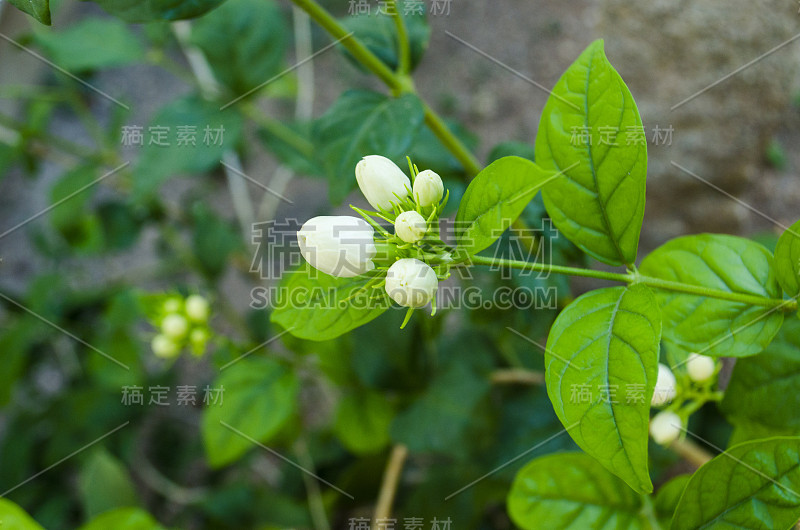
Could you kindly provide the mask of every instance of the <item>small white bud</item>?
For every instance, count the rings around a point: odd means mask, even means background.
[[[354,277],[365,273],[375,268],[372,259],[377,253],[374,241],[374,229],[363,219],[350,216],[320,216],[308,220],[297,233],[298,242],[302,256],[310,265],[323,272],[338,277]]]
[[[395,234],[402,240],[407,243],[415,243],[423,238],[427,230],[427,224],[426,220],[422,215],[415,211],[406,211],[397,216],[395,223]]]
[[[658,406],[668,403],[674,399],[676,395],[676,379],[674,375],[666,365],[658,363],[658,374],[656,383],[651,401],[651,405]]]
[[[158,334],[151,340],[151,347],[154,354],[161,358],[172,358],[176,356],[180,353],[180,349],[179,345],[167,336],[162,334]]]
[[[650,426],[650,434],[656,443],[666,446],[673,442],[680,436],[682,428],[682,423],[680,418],[675,412],[663,411],[657,414],[651,419]]]
[[[692,381],[701,383],[706,381],[712,377],[716,369],[716,362],[710,357],[694,353],[690,353],[686,364],[689,377]]]
[[[396,261],[388,270],[386,278],[385,289],[388,295],[401,306],[417,308],[427,305],[432,299],[438,288],[438,281],[435,271],[425,263],[413,258],[407,258]]]
[[[397,165],[387,158],[379,155],[368,155],[358,162],[355,169],[356,178],[360,189],[370,205],[379,210],[392,210],[392,203],[396,203],[406,197],[411,186],[410,180]]]
[[[178,314],[169,314],[163,320],[161,326],[162,333],[167,337],[171,339],[180,339],[185,336],[189,329],[189,324],[186,318]]]
[[[444,193],[444,186],[441,177],[436,173],[431,170],[424,170],[418,174],[414,180],[413,187],[413,195],[416,201],[420,206],[425,207],[436,205],[441,201]]]
[[[202,296],[194,294],[186,298],[185,307],[186,314],[191,321],[195,322],[202,323],[207,321],[210,313],[210,307],[208,301]]]

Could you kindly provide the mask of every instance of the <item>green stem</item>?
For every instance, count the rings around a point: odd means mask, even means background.
[[[312,143],[284,124],[280,121],[272,118],[262,113],[256,106],[251,103],[243,103],[240,108],[247,116],[274,136],[284,142],[291,146],[304,156],[312,157],[314,153],[314,147]]]
[[[640,283],[656,289],[678,292],[700,296],[725,300],[787,311],[795,311],[799,308],[797,301],[793,299],[789,300],[777,299],[724,291],[645,276],[641,275],[636,272],[624,274],[595,270],[513,260],[495,259],[490,257],[472,256],[469,260],[472,264],[507,267],[542,272],[549,272],[574,276],[593,278],[628,283]]]
[[[480,172],[481,168],[480,162],[477,159],[469,150],[450,130],[444,121],[427,103],[423,101],[425,116],[425,122],[431,130],[448,150],[456,157],[470,176],[475,176]]]
[[[630,283],[632,279],[631,275],[579,268],[513,260],[497,259],[491,257],[477,256],[472,256],[469,260],[472,264],[514,268],[522,270],[530,270],[540,272],[550,272],[559,274],[600,279]]]
[[[409,76],[405,75],[398,75],[389,68],[358,39],[351,35],[328,11],[313,0],[291,0],[295,5],[302,9],[335,39],[340,40],[342,44],[358,62],[380,78],[395,94],[406,93],[412,93],[418,95]],[[476,175],[480,170],[480,164],[474,156],[450,130],[439,115],[423,101],[425,116],[425,122],[445,147],[449,149],[470,175]]]
[[[398,91],[403,88],[397,75],[389,68],[359,40],[353,36],[323,7],[313,0],[292,0],[295,5],[302,9],[335,39],[340,40],[342,45],[350,52],[353,57],[369,70],[376,75],[390,88]]]
[[[396,0],[393,4],[392,16],[394,20],[398,38],[397,47],[398,45],[398,61],[397,74],[402,75],[408,75],[410,71],[411,61],[410,45],[407,28],[403,16],[400,14]]]

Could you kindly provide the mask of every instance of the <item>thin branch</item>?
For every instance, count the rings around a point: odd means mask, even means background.
[[[545,383],[545,373],[516,368],[510,369],[503,369],[493,372],[490,376],[490,381],[494,384],[513,384],[540,385]]]
[[[712,459],[713,455],[691,440],[686,438],[674,442],[668,447],[696,467],[701,467]]]
[[[405,445],[399,444],[393,447],[383,478],[373,521],[373,530],[378,530],[379,526],[377,522],[388,519],[391,517],[393,503],[401,476],[403,467],[409,451]]]

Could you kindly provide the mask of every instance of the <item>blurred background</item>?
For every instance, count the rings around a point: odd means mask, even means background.
[[[346,136],[362,123],[358,115],[339,120],[332,110],[348,88],[385,92],[381,84],[330,45],[332,39],[287,2],[232,0],[193,21],[127,23],[92,2],[52,1],[53,25],[48,28],[0,1],[0,405],[0,490],[48,529],[74,528],[115,507],[139,508],[168,528],[348,528],[356,518],[371,518],[387,459],[399,444],[410,450],[394,512],[402,518],[452,519],[455,528],[511,528],[503,503],[515,471],[534,456],[574,446],[564,435],[508,463],[562,429],[541,385],[496,378],[498,370],[542,370],[541,354],[519,335],[542,342],[558,308],[527,312],[487,309],[443,311],[434,318],[420,317],[401,333],[396,310],[339,340],[317,343],[296,340],[269,323],[269,310],[252,306],[253,288],[277,283],[278,277],[253,268],[264,256],[253,223],[290,223],[360,205],[351,168],[332,179],[323,128]],[[590,42],[603,37],[607,54],[635,96],[644,122],[649,154],[648,198],[639,256],[678,235],[709,231],[756,237],[769,246],[797,218],[800,123],[800,16],[797,3],[762,0],[654,1],[636,5],[618,0],[451,2],[425,2],[425,16],[415,24],[419,44],[415,82],[419,92],[484,162],[505,154],[530,155],[547,90]],[[210,301],[210,320],[196,324],[209,335],[168,360],[155,357],[151,343],[170,299],[183,302],[194,293]],[[423,125],[402,152],[443,175],[452,194],[451,215],[468,178],[466,172]],[[379,2],[367,2],[373,13],[354,17],[353,1],[322,2],[379,52],[394,38],[374,18]],[[559,308],[594,283],[480,274],[473,280],[489,293],[500,284],[557,287]],[[702,410],[695,429],[723,446],[731,431],[715,410]],[[653,447],[654,473],[663,479],[687,468],[678,456]],[[553,263],[586,263],[579,250],[548,232]],[[530,226],[544,226],[542,204],[536,200],[524,215]],[[452,498],[444,499],[500,465],[502,469]],[[195,145],[180,141],[181,127],[192,127]],[[153,402],[153,388],[166,388],[166,405]],[[167,127],[167,145],[156,145],[157,129]],[[223,403],[214,404],[212,390],[225,387]],[[211,423],[228,417],[235,431]],[[144,402],[129,402],[138,387]]]

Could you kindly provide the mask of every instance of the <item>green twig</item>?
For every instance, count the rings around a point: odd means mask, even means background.
[[[408,75],[410,71],[411,55],[410,50],[410,46],[407,28],[403,17],[400,13],[396,1],[392,2],[392,15],[397,32],[398,40],[397,44],[398,50],[398,61],[397,74],[402,75]]]
[[[528,270],[615,281],[629,284],[640,283],[656,289],[665,290],[742,303],[785,311],[795,311],[799,308],[796,299],[785,300],[725,291],[644,276],[634,272],[625,274],[562,266],[513,260],[495,259],[490,257],[472,256],[469,260],[472,264],[514,268],[522,270]]]

